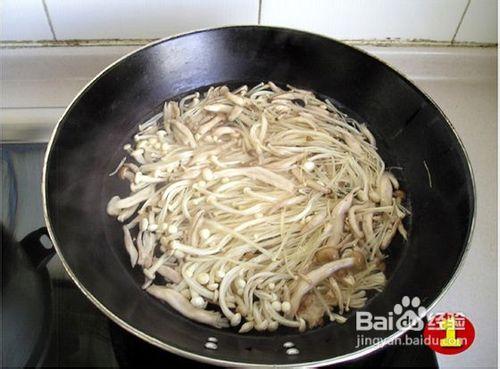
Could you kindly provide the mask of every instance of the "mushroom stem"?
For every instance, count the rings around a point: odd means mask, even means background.
[[[219,179],[224,177],[245,176],[257,180],[258,180],[289,192],[294,192],[295,186],[293,182],[267,169],[260,167],[241,167],[243,168],[231,169],[225,169],[218,171],[214,173],[214,178]]]
[[[320,282],[330,276],[335,272],[342,269],[354,266],[354,258],[345,258],[325,264],[318,268],[311,271],[300,281],[291,297],[291,309],[288,316],[292,317],[296,314],[303,296],[307,293]]]
[[[126,250],[128,253],[130,258],[131,266],[135,267],[138,257],[138,253],[136,248],[133,242],[129,229],[125,226],[122,227],[122,228],[124,235],[124,243]]]
[[[332,218],[332,228],[331,235],[328,240],[327,243],[328,246],[333,247],[337,246],[342,236],[344,223],[346,214],[351,206],[353,198],[353,192],[352,192],[338,203],[333,210]]]
[[[383,206],[388,206],[392,204],[392,195],[393,193],[392,188],[392,184],[388,174],[386,173],[385,173],[381,176],[379,188],[380,199],[380,205]]]
[[[154,185],[148,185],[148,186],[128,197],[123,199],[121,199],[117,196],[112,197],[108,203],[107,208],[107,213],[110,215],[117,216],[120,214],[120,210],[131,207],[140,203],[146,200],[151,196],[154,191]]]
[[[152,285],[146,289],[151,295],[168,303],[170,307],[171,307],[187,318],[198,322],[204,324],[212,326],[216,328],[224,328],[229,327],[228,320],[222,317],[220,313],[206,310],[194,307],[182,294],[173,289],[167,287],[163,287],[155,285]]]

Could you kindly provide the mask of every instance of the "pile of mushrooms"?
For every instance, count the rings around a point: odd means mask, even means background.
[[[113,196],[107,205],[107,213],[123,223],[124,244],[132,267],[141,267],[145,280],[143,288],[153,296],[165,302],[187,318],[219,328],[238,325],[240,332],[275,330],[281,325],[304,330],[330,321],[345,322],[344,312],[365,305],[368,290],[381,290],[384,286],[384,252],[398,231],[406,239],[406,232],[402,222],[408,212],[402,205],[405,195],[394,175],[387,170],[377,151],[375,138],[367,128],[341,112],[329,101],[318,100],[311,92],[288,86],[285,90],[268,81],[253,87],[242,86],[232,91],[226,86],[212,87],[203,95],[197,92],[176,101],[165,102],[163,111],[139,126],[132,143],[123,146],[128,156],[112,174],[130,183],[130,194],[126,197]]]

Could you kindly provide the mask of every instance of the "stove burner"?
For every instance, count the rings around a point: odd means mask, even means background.
[[[120,367],[125,368],[142,366],[149,367],[165,366],[166,362],[170,365],[185,367],[210,368],[214,366],[193,361],[168,352],[149,344],[141,339],[123,329],[111,321],[109,321],[109,326],[111,339],[116,359]],[[411,367],[439,368],[435,353],[426,346],[419,346],[415,345],[407,346],[392,345],[367,356],[361,359],[338,365],[326,366],[325,368],[347,369],[348,368],[388,368]],[[421,333],[412,331],[409,335],[414,339]]]

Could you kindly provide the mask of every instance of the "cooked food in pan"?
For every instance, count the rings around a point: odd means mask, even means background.
[[[344,322],[344,314],[352,308],[364,307],[369,290],[380,291],[384,286],[384,252],[397,232],[407,238],[402,220],[409,212],[401,205],[405,195],[394,175],[388,171],[378,153],[375,138],[366,126],[349,117],[327,100],[320,100],[311,92],[288,86],[285,90],[268,81],[251,88],[243,86],[231,91],[227,86],[212,87],[205,93],[194,93],[179,100],[166,102],[163,111],[139,126],[131,144],[124,145],[127,155],[114,173],[130,183],[130,194],[123,198],[114,195],[107,205],[107,212],[123,223],[124,244],[132,266],[141,268],[145,277],[144,289],[189,319],[216,327],[239,326],[239,332],[275,330],[281,325],[303,330],[323,324],[326,320]]]

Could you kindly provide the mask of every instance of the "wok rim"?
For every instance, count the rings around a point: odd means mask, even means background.
[[[408,332],[410,327],[400,330],[385,338],[379,343],[371,345],[344,355],[318,361],[302,362],[297,362],[289,364],[278,364],[274,363],[258,364],[250,362],[242,362],[212,358],[175,347],[143,332],[116,315],[100,302],[79,280],[66,261],[56,239],[48,213],[47,196],[47,173],[48,161],[53,148],[54,142],[64,120],[82,95],[103,75],[125,60],[133,55],[158,44],[189,35],[225,29],[246,29],[256,28],[300,33],[305,35],[324,38],[354,49],[383,64],[390,69],[417,91],[423,95],[438,111],[446,121],[459,145],[465,157],[470,176],[472,188],[472,214],[470,227],[464,249],[458,264],[446,284],[420,317],[423,318],[439,302],[455,281],[463,268],[464,262],[470,251],[472,238],[475,229],[477,210],[477,197],[475,180],[471,162],[465,146],[448,117],[435,101],[431,98],[429,94],[422,90],[403,73],[383,60],[357,47],[327,36],[302,30],[285,27],[280,27],[256,25],[229,25],[220,27],[206,28],[180,33],[156,40],[126,54],[107,66],[85,85],[79,91],[68,105],[53,129],[44,155],[41,184],[42,202],[44,219],[50,238],[66,272],[81,291],[102,313],[122,328],[149,343],[169,352],[186,358],[213,365],[226,366],[268,367],[268,366],[288,368],[300,366],[313,366],[317,367],[340,363],[361,358],[375,351],[382,349],[399,337]]]

